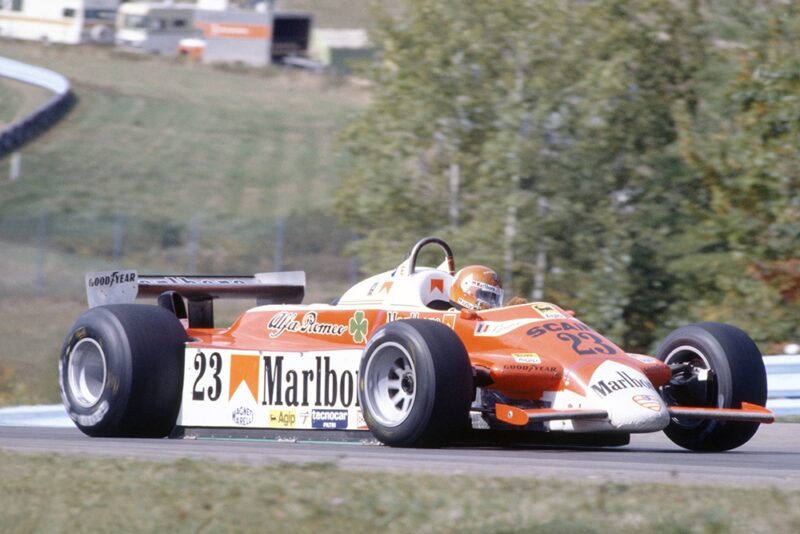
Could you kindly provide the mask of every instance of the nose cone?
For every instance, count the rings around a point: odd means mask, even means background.
[[[669,423],[670,417],[666,406],[655,388],[645,375],[635,369],[614,361],[606,361],[596,368],[590,379],[587,390],[587,396],[596,398],[598,406],[608,411],[611,425],[617,429],[632,432],[647,432],[663,430]]]

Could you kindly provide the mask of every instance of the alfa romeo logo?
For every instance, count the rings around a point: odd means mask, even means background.
[[[365,342],[369,321],[364,316],[364,311],[357,311],[349,321],[349,332],[353,337],[354,343],[361,343]]]

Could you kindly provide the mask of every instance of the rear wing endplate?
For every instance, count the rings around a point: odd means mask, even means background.
[[[258,273],[251,276],[139,275],[135,269],[86,273],[85,279],[89,308],[107,304],[132,303],[138,297],[156,297],[160,305],[168,307],[168,302],[173,301],[172,310],[182,319],[186,317],[187,312],[175,308],[176,301],[186,299],[189,305],[188,318],[191,327],[210,327],[213,323],[212,300],[219,298],[255,298],[257,305],[274,304],[298,304],[302,302],[305,290],[305,271]]]

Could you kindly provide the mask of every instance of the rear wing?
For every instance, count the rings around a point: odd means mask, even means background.
[[[305,273],[301,271],[266,273],[259,273],[249,276],[140,275],[134,269],[86,273],[86,288],[89,308],[107,304],[132,303],[138,297],[155,297],[160,305],[174,312],[179,319],[186,319],[189,327],[206,328],[213,327],[213,300],[219,298],[255,298],[257,305],[274,304],[298,304],[302,302],[305,290]]]

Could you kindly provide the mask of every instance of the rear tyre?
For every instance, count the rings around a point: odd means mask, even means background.
[[[743,331],[733,326],[719,323],[702,323],[679,328],[666,337],[657,352],[658,358],[672,366],[682,366],[670,382],[661,388],[661,393],[667,405],[674,405],[725,408],[740,408],[742,401],[762,406],[766,405],[767,391],[766,374],[762,356],[752,339]],[[714,452],[733,449],[746,443],[757,431],[760,423],[707,420],[683,420],[674,417],[664,432],[675,443],[689,450]]]
[[[450,328],[430,320],[412,319],[391,322],[382,327],[374,334],[366,347],[360,364],[359,397],[365,420],[373,435],[383,443],[391,446],[420,447],[442,445],[464,428],[469,420],[469,410],[474,395],[472,370],[466,349],[460,339]]]
[[[59,377],[63,402],[69,415],[80,429],[88,435],[98,437],[166,437],[174,426],[180,406],[183,352],[186,334],[179,320],[165,309],[156,306],[128,304],[95,307],[85,312],[73,326],[63,345],[59,365]]]

